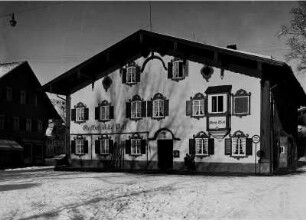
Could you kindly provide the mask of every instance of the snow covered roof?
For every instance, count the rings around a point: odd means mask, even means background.
[[[0,151],[23,151],[23,147],[18,144],[17,142],[9,140],[6,140],[0,139]]]
[[[5,75],[10,72],[14,69],[19,66],[26,61],[21,61],[23,62],[18,62],[4,63],[0,63],[0,78],[1,78]]]

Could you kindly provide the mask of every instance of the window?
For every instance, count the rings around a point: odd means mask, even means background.
[[[187,100],[186,103],[186,115],[189,116],[199,119],[199,118],[204,117],[205,113],[205,97],[203,94],[199,93],[198,93],[194,95],[196,96],[190,98],[190,100]]]
[[[20,103],[22,104],[26,104],[26,92],[24,91],[20,91]]]
[[[245,157],[249,155],[252,155],[252,139],[250,138],[241,131],[237,131],[229,138],[225,139],[225,155],[230,155],[233,157]]]
[[[106,135],[102,135],[100,138],[95,141],[95,150],[96,154],[107,155],[112,153],[113,144],[113,140],[112,140]]]
[[[30,119],[26,119],[26,131],[32,131],[32,120]]]
[[[232,86],[230,85],[226,85],[222,86],[208,87],[206,91],[204,92],[207,94],[208,100],[208,114],[223,114],[228,112],[229,101],[228,97],[229,97]]]
[[[95,119],[101,121],[109,121],[110,119],[114,119],[114,106],[110,106],[112,105],[106,100],[105,100],[101,102],[98,107],[95,108]]]
[[[82,139],[76,139],[76,154],[84,154],[84,140]]]
[[[195,116],[204,116],[204,99],[200,100],[193,100],[193,106],[192,115]]]
[[[141,118],[141,101],[133,101],[131,104],[131,118],[134,119]]]
[[[127,68],[126,81],[128,83],[136,83],[136,67],[134,66],[130,67]]]
[[[251,93],[247,93],[245,90],[241,89],[240,88],[233,96],[233,115],[239,116],[240,117],[245,116],[250,114],[250,97]]]
[[[189,152],[191,155],[202,156],[206,156],[213,155],[214,153],[214,139],[209,137],[204,131],[202,131],[194,135],[192,139],[189,139]]]
[[[154,100],[153,103],[153,117],[157,118],[162,117],[164,117],[164,101],[162,100]]]
[[[128,64],[127,67],[121,69],[120,72],[122,79],[122,83],[129,85],[133,85],[138,83],[139,81],[140,83],[140,67],[133,62],[133,63]]]
[[[196,155],[208,155],[208,138],[195,138],[195,145]]]
[[[141,139],[131,139],[131,154],[134,155],[140,155],[141,153]]]
[[[38,104],[38,99],[37,95],[34,95],[34,105],[37,106]]]
[[[142,118],[142,117],[146,117],[146,102],[141,99],[138,95],[135,95],[130,101],[126,103],[126,117],[134,120],[138,120]]]
[[[156,93],[153,98],[151,100],[153,101],[147,101],[147,116],[149,117],[153,117],[151,118],[159,120],[161,119],[166,117],[164,116],[169,116],[169,100],[160,93]]]
[[[37,120],[37,128],[38,132],[42,132],[43,130],[43,122],[39,120],[38,122]]]
[[[8,101],[12,101],[13,99],[13,91],[11,87],[6,87],[6,100]]]
[[[0,115],[0,129],[4,129],[5,119],[4,115]]]
[[[79,102],[78,104],[73,107],[75,108],[71,110],[71,121],[75,121],[77,123],[82,123],[86,121],[87,119],[88,121],[89,115],[89,110],[83,103]]]
[[[77,136],[74,140],[71,141],[71,153],[74,154],[78,155],[87,154],[88,152],[88,142],[85,138],[81,136]]]
[[[142,137],[137,133],[136,133],[132,135],[129,140],[126,140],[125,148],[126,150],[126,154],[129,154],[133,156],[139,156],[143,154],[146,154],[146,140],[142,139]]]
[[[180,58],[175,58],[170,62],[168,64],[168,78],[172,79],[176,81],[177,81],[184,79],[187,75],[188,77],[188,63],[186,60],[178,59]]]
[[[17,117],[13,117],[13,129],[15,130],[19,130],[19,118]]]
[[[245,156],[246,150],[246,138],[244,137],[240,137],[242,138],[232,138],[232,155],[235,156]]]

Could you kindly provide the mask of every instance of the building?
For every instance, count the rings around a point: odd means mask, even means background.
[[[45,144],[46,138],[45,133],[48,126],[48,119],[53,118],[59,118],[57,113],[46,94],[46,93],[41,90],[41,85],[35,75],[27,61],[23,62],[19,62],[0,64],[0,96],[1,100],[0,111],[0,139],[12,141],[19,144],[23,149],[23,161],[25,165],[43,164],[45,156]],[[0,143],[8,143],[7,141],[3,141]]]
[[[184,160],[187,154],[194,158],[197,172],[226,172],[273,173],[281,169],[294,168],[296,160],[297,114],[298,107],[306,104],[306,96],[291,69],[286,63],[268,57],[226,48],[211,46],[146,31],[140,30],[56,78],[43,86],[44,91],[66,96],[67,122],[67,138],[70,149],[71,166],[83,168],[119,169],[180,170],[187,169]]]
[[[46,147],[46,157],[48,158],[53,157],[57,155],[64,154],[66,153],[65,144],[65,127],[62,123],[62,120],[54,120],[56,121],[51,121],[49,122],[49,126],[46,133],[47,138]]]

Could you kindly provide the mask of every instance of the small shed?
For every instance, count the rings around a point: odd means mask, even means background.
[[[0,139],[0,168],[11,167],[15,167],[23,165],[23,147],[18,144],[17,142],[10,140],[6,140]]]

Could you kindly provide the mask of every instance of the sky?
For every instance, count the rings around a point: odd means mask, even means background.
[[[23,2],[0,2],[0,63],[19,61],[27,60],[42,84],[44,84],[91,57],[140,29],[150,30],[149,2],[45,2],[37,2],[25,1]],[[224,47],[230,44],[236,44],[239,50],[268,55],[284,62],[284,54],[289,50],[284,40],[277,37],[281,25],[289,23],[291,16],[289,12],[291,8],[297,6],[297,2],[259,2],[255,1],[239,2],[178,2],[172,1],[168,2],[152,1],[151,5],[152,31],[212,45]],[[11,13],[14,13],[17,24],[14,28],[9,23]],[[297,76],[303,87],[306,88],[306,77],[299,74]]]

